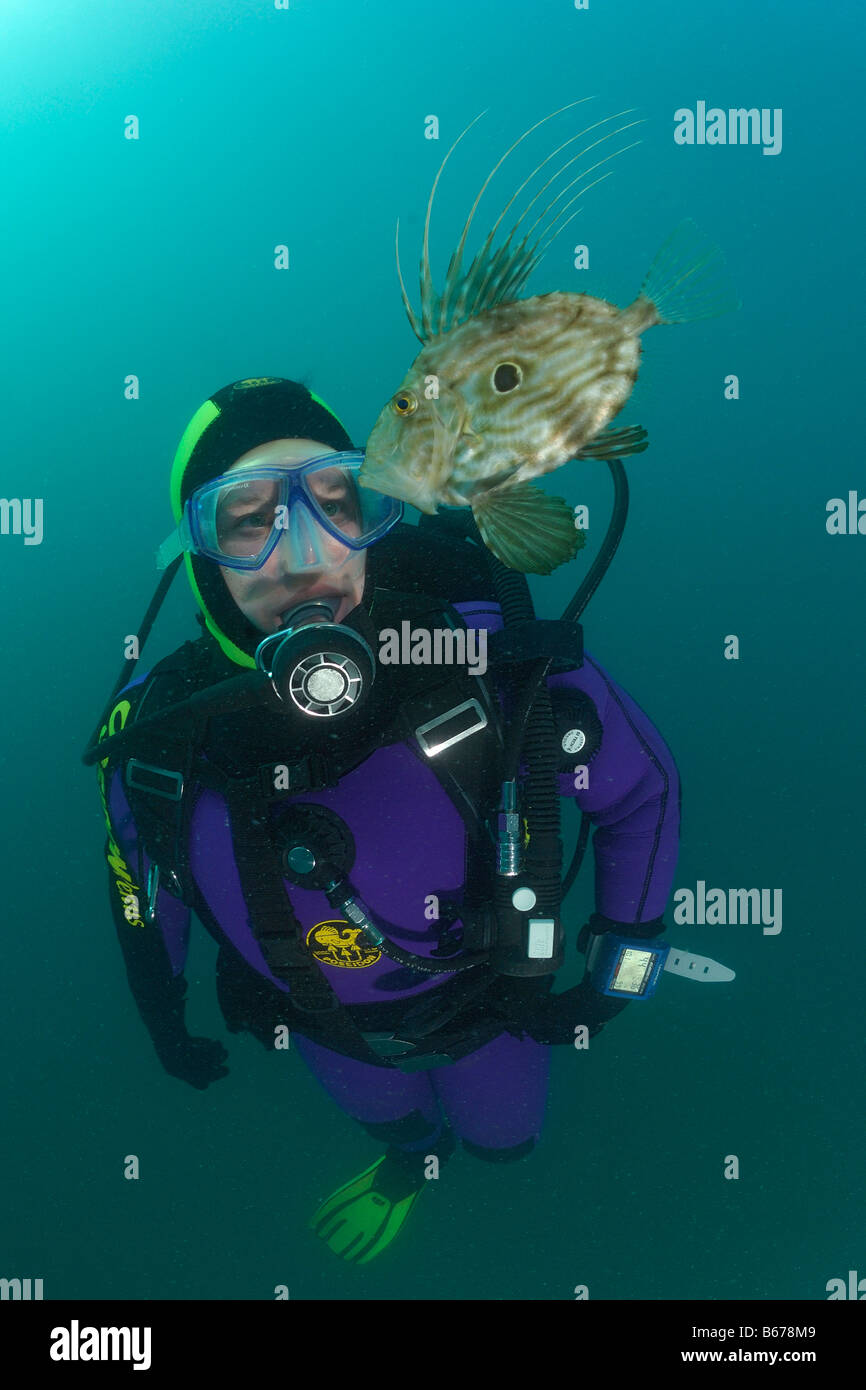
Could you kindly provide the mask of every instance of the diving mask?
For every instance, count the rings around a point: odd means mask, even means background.
[[[297,464],[240,466],[198,487],[186,501],[178,528],[157,550],[157,567],[164,570],[180,553],[189,552],[212,560],[236,571],[254,571],[261,568],[283,540],[286,568],[291,572],[334,568],[390,531],[403,514],[403,503],[361,486],[357,479],[365,456],[361,449],[318,456]]]

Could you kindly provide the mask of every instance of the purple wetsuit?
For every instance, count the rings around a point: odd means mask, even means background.
[[[582,669],[550,678],[548,685],[585,692],[596,705],[603,729],[602,744],[589,769],[589,786],[576,791],[573,774],[559,775],[559,794],[573,797],[595,825],[596,911],[619,923],[646,923],[662,917],[674,878],[679,828],[679,782],[672,755],[649,719],[586,653]],[[429,920],[430,895],[456,893],[464,882],[466,829],[454,805],[431,771],[402,743],[379,749],[332,788],[305,793],[296,800],[331,808],[349,825],[358,851],[351,879],[358,893],[400,948],[428,957],[439,942],[436,923]],[[367,1125],[388,1125],[417,1111],[430,1125],[425,1136],[417,1129],[399,1147],[423,1150],[438,1136],[444,1116],[458,1137],[482,1150],[503,1152],[527,1144],[541,1133],[547,1088],[550,1047],[505,1032],[457,1062],[426,1071],[400,1072],[346,1057],[295,1033],[294,1040],[305,1063],[344,1113]],[[250,928],[232,844],[228,807],[218,792],[200,788],[191,819],[190,867],[197,887],[224,936],[252,968],[282,990],[288,988],[271,974]],[[370,1004],[415,997],[454,977],[434,974],[401,986],[399,967],[377,952],[340,945],[340,936],[351,937],[344,922],[331,933],[336,946],[316,959],[338,998],[344,1004]],[[174,974],[184,970],[190,911],[162,889],[157,900],[157,917]],[[117,845],[128,865],[138,863],[137,830],[118,774],[109,787],[108,807]],[[324,894],[283,883],[304,932],[333,923],[336,914]],[[455,604],[469,627],[498,630],[503,624],[496,604]]]

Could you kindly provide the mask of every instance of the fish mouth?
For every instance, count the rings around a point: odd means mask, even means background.
[[[390,475],[395,483],[400,475],[399,470],[395,467],[374,459],[370,464],[366,459],[358,474],[358,482],[367,489],[378,492],[386,496],[395,496],[395,493],[389,492],[387,484]]]
[[[400,500],[423,512],[432,514],[436,509],[436,503],[432,501],[429,480],[416,478],[410,473],[406,461],[399,457],[380,461],[374,458],[369,476],[364,476],[364,469],[359,471],[358,480],[364,486],[383,495]]]
[[[386,417],[378,420],[367,442],[364,461],[358,475],[359,483],[383,494],[403,501],[428,514],[435,514],[454,465],[454,457],[468,419],[466,406],[457,392],[451,390],[444,399],[424,401],[424,410],[395,439],[394,422]]]
[[[399,464],[396,456],[399,452],[399,446],[391,440],[389,448],[389,442],[383,434],[380,421],[376,422],[364,448],[364,457],[356,479],[360,484],[370,489],[388,494],[382,480],[397,471]]]

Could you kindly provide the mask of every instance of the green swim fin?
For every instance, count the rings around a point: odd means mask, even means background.
[[[309,1225],[323,1239],[332,1251],[351,1263],[365,1265],[389,1245],[401,1228],[425,1186],[422,1155],[401,1153],[390,1150],[357,1176],[336,1190],[320,1207]]]

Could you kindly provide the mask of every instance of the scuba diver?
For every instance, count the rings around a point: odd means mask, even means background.
[[[583,649],[579,615],[615,551],[625,518],[627,491],[621,462],[607,459],[615,485],[614,516],[599,554],[561,620],[536,620],[524,575],[506,568],[482,545],[468,509],[403,523],[402,504],[358,484],[363,457],[326,403],[304,386],[280,378],[256,378],[227,385],[199,408],[180,441],[170,481],[176,530],[159,551],[162,579],[84,759],[97,767],[107,826],[110,899],[131,990],[164,1069],[200,1090],[228,1073],[222,1043],[189,1036],[184,1022],[185,960],[192,912],[216,940],[218,998],[229,1032],[249,1031],[271,1050],[288,1029],[303,1061],[336,1104],[384,1148],[382,1156],[323,1203],[312,1224],[333,1251],[352,1263],[367,1263],[390,1244],[423,1190],[457,1145],[483,1161],[504,1162],[528,1156],[541,1135],[552,1045],[583,1046],[632,1000],[650,998],[663,969],[693,974],[698,960],[659,942],[678,851],[679,781],[671,753],[645,714]],[[579,866],[593,824],[597,909],[577,939],[588,960],[581,984],[558,994],[552,988],[565,953],[560,904]],[[141,675],[135,665],[171,580],[183,561],[197,605],[202,634]],[[458,662],[383,661],[383,634],[443,633],[453,639],[484,631],[487,671]],[[575,858],[563,880],[560,797],[574,796],[583,815]]]

